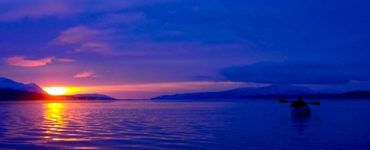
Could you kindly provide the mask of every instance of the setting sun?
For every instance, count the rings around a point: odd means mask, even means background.
[[[68,89],[64,87],[47,87],[43,89],[49,94],[52,95],[66,95],[66,94],[68,91]]]

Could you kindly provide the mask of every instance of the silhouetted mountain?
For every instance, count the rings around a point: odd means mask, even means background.
[[[21,91],[33,92],[35,93],[46,94],[46,92],[42,90],[39,86],[33,83],[27,84],[20,83],[7,78],[0,77],[0,88],[5,89],[11,89]]]
[[[248,95],[253,96],[273,95],[303,95],[311,93],[313,93],[313,91],[311,89],[303,87],[288,85],[270,85],[272,86],[268,86],[257,88],[253,88],[248,90],[244,90],[244,94],[245,93],[247,92]],[[237,89],[231,90],[231,92],[239,91],[239,92],[243,91],[244,88],[241,88]]]
[[[0,100],[30,100],[45,99],[49,98],[49,95],[40,88],[40,87],[33,83],[27,84],[20,83],[7,78],[0,77]]]
[[[287,85],[271,85],[273,86],[269,86],[257,88],[248,87],[244,88],[239,88],[225,91],[217,92],[210,92],[190,93],[178,94],[170,95],[166,95],[153,98],[154,99],[235,99],[256,98],[263,98],[284,97],[294,97],[297,95],[302,95],[313,94],[313,91],[311,89],[303,87]]]
[[[370,91],[350,91],[352,92],[347,92],[340,94],[340,97],[347,98],[370,98]]]
[[[12,89],[8,88],[0,88],[0,101],[5,100],[35,100],[48,99],[51,97],[47,94],[45,94],[34,92],[25,91]]]
[[[296,98],[299,96],[303,96],[307,98],[370,98],[370,91],[355,91],[344,93],[318,93],[308,88],[298,86],[286,85],[272,85],[270,86],[255,88],[248,87],[244,88],[239,88],[225,91],[217,92],[210,92],[188,93],[159,96],[151,99],[234,99],[263,98]]]

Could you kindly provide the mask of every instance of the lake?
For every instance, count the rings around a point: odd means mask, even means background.
[[[321,100],[321,106],[311,106],[312,112],[311,116],[300,118],[292,117],[289,104],[281,104],[274,100],[229,100],[215,101],[122,101],[100,102],[44,102],[40,101],[30,102],[0,102],[0,148],[5,149],[280,149],[284,150],[295,149],[350,149],[355,150],[370,149],[370,101],[362,100]]]

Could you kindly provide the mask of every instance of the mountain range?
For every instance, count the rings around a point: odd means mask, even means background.
[[[162,99],[162,100],[171,99],[183,100],[186,99],[250,99],[277,98],[275,99],[282,98],[297,98],[298,96],[302,96],[305,98],[370,98],[370,91],[351,91],[345,92],[319,91],[315,91],[308,88],[304,87],[289,85],[269,85],[271,86],[259,87],[251,87],[239,88],[230,90],[215,92],[205,92],[191,93],[187,93],[168,95],[164,95],[152,98],[153,100],[157,100]]]
[[[25,84],[23,83],[17,82],[8,78],[0,77],[0,101],[4,101],[23,100],[88,100],[114,100],[114,98],[105,95],[99,94],[79,94],[73,95],[57,96],[53,96],[48,94],[41,88],[36,84],[34,83]]]
[[[247,87],[215,92],[209,92],[187,93],[168,95],[164,95],[152,98],[153,100],[166,99],[177,99],[181,100],[190,99],[250,99],[273,98],[297,98],[298,96],[302,96],[306,98],[366,98],[370,99],[370,91],[350,91],[344,92],[322,91],[315,91],[308,88],[304,87],[289,85],[269,85],[271,86],[259,87]],[[48,94],[43,90],[37,84],[33,83],[26,84],[14,81],[8,78],[0,77],[0,101],[27,100],[95,100],[115,100],[115,98],[101,94],[79,94],[73,95],[53,96]]]

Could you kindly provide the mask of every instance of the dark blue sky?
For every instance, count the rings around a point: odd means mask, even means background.
[[[43,86],[59,86],[84,87],[83,92],[100,92],[124,98],[143,98],[165,93],[218,90],[244,86],[258,86],[268,84],[295,84],[324,89],[370,89],[370,10],[370,2],[365,0],[339,0],[333,1],[313,0],[309,1],[297,0],[260,0],[256,1],[246,0],[153,0],[149,1],[139,0],[78,0],[0,0],[0,44],[1,54],[0,75],[24,82],[35,82]]]

